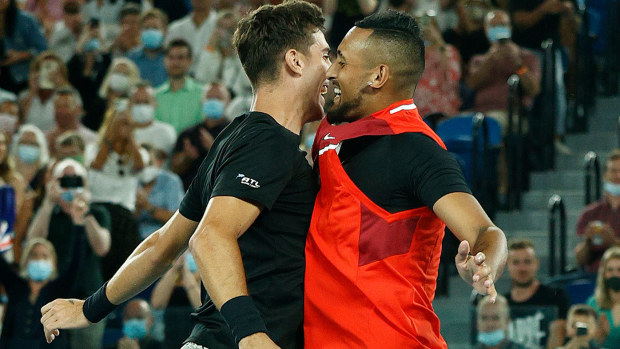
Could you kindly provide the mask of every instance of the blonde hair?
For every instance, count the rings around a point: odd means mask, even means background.
[[[141,80],[140,76],[140,72],[138,66],[130,59],[123,57],[118,57],[113,59],[107,72],[103,80],[98,93],[99,97],[106,99],[109,91],[110,79],[111,75],[119,65],[126,65],[129,71],[128,77],[130,82],[129,85],[132,86]]]
[[[67,67],[65,63],[62,58],[52,51],[48,50],[41,53],[33,60],[30,66],[30,72],[38,72],[40,68],[43,61],[48,59],[56,61],[58,64],[59,70],[66,84],[68,81],[68,72]]]
[[[19,273],[21,277],[27,278],[27,270],[28,260],[30,256],[32,251],[36,245],[41,245],[45,247],[48,251],[52,259],[52,262],[54,266],[54,269],[50,278],[51,281],[56,278],[58,274],[57,267],[57,255],[54,247],[51,242],[44,238],[40,237],[36,237],[28,240],[27,244],[22,253],[21,259],[19,264],[20,266],[20,273]]]
[[[610,260],[615,259],[620,259],[620,246],[616,246],[608,249],[604,254],[601,260],[598,271],[596,286],[594,293],[594,298],[598,306],[602,309],[611,309],[613,304],[611,299],[609,295],[609,290],[606,285],[604,276],[607,265]]]
[[[38,162],[38,166],[42,167],[48,163],[49,159],[49,155],[48,144],[45,136],[43,132],[36,126],[32,124],[23,124],[18,130],[16,134],[13,138],[11,143],[11,154],[15,159],[17,155],[17,150],[19,142],[25,133],[29,132],[34,134],[37,144],[40,150],[40,154]]]

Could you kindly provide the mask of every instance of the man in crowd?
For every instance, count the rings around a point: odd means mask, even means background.
[[[230,102],[230,93],[224,84],[208,84],[205,88],[205,92],[202,111],[204,121],[183,131],[177,139],[171,163],[172,170],[180,176],[183,181],[185,189],[187,189],[196,175],[201,164],[219,133],[228,125],[228,121],[225,115],[225,112]]]
[[[158,9],[153,9],[142,15],[140,20],[141,30],[141,38],[142,46],[128,54],[128,58],[134,61],[138,67],[142,78],[148,80],[152,86],[156,87],[167,81],[167,75],[164,60],[163,44],[168,20],[166,14]]]
[[[63,20],[56,23],[53,28],[49,41],[49,48],[61,57],[66,64],[72,57],[75,53],[78,41],[82,34],[83,24],[83,18],[81,12],[81,3],[78,1],[66,1],[63,5]]]
[[[503,296],[498,295],[496,302],[492,303],[489,296],[484,297],[479,303],[477,307],[477,336],[475,349],[526,349],[522,345],[512,342],[507,338],[508,326],[510,322],[510,311],[507,300]]]
[[[512,320],[510,338],[516,342],[524,345],[529,348],[540,348],[545,346],[549,338],[550,326],[564,326],[567,313],[571,301],[565,291],[547,286],[541,283],[537,278],[540,262],[536,256],[533,242],[524,239],[511,241],[509,245],[507,266],[510,276],[512,285],[510,291],[505,295],[511,308]]]
[[[110,48],[110,52],[115,56],[123,56],[139,46],[140,42],[140,19],[141,11],[139,6],[133,3],[126,3],[119,12],[119,19],[121,30],[116,37]]]
[[[156,151],[163,153],[164,157],[168,157],[171,153],[177,138],[175,130],[170,124],[154,119],[155,111],[157,107],[157,101],[155,100],[153,87],[147,81],[143,81],[132,88],[131,95],[131,113],[135,128],[134,131],[134,138],[137,144],[149,143]]]
[[[595,310],[591,306],[583,304],[578,304],[571,306],[568,312],[568,317],[565,326],[555,328],[552,332],[547,348],[570,349],[603,349],[597,344],[601,342],[600,338],[601,334],[600,329],[599,318]]]
[[[415,88],[424,70],[424,46],[419,27],[412,16],[394,11],[374,13],[355,24],[338,47],[337,58],[326,75],[336,85],[334,102],[318,129],[313,148],[314,165],[319,169],[320,186],[306,245],[306,266],[304,324],[306,348],[343,347],[401,348],[410,347],[447,348],[440,333],[439,321],[432,308],[444,229],[447,225],[461,242],[455,262],[461,277],[494,302],[497,295],[493,282],[501,275],[506,260],[506,240],[503,232],[493,224],[469,190],[458,165],[438,137],[422,120],[412,99]]]
[[[114,308],[149,285],[166,272],[189,245],[209,296],[193,316],[195,326],[185,348],[277,348],[298,348],[303,346],[302,320],[303,314],[304,246],[316,192],[311,169],[299,148],[301,127],[306,121],[319,119],[323,113],[326,72],[329,66],[329,47],[321,31],[324,19],[318,7],[304,1],[290,1],[277,6],[265,5],[241,20],[234,37],[235,46],[255,92],[253,111],[238,118],[218,137],[184,199],[179,209],[163,227],[148,237],[134,252],[111,280],[86,300],[58,300],[42,308],[42,319],[48,341],[53,340],[62,328],[84,327],[103,318]]]
[[[167,47],[164,61],[169,79],[162,85],[157,88],[156,93],[156,98],[158,103],[158,107],[155,114],[155,119],[171,124],[175,129],[178,134],[187,128],[193,126],[202,121],[202,117],[201,106],[203,87],[188,75],[192,59],[192,49],[188,42],[183,39],[174,39]]]
[[[575,256],[579,265],[583,267],[586,272],[592,273],[596,273],[603,253],[611,246],[616,246],[620,244],[620,150],[616,149],[606,158],[603,178],[604,182],[604,195],[602,199],[587,206],[581,214],[577,223],[577,235],[585,239],[575,247]]]
[[[130,301],[125,308],[123,314],[123,336],[118,342],[117,349],[163,349],[163,344],[152,337],[152,329],[154,320],[149,303],[142,299],[137,298]]]
[[[67,159],[59,162],[54,168],[52,178],[48,184],[45,197],[30,226],[28,233],[28,238],[41,237],[48,239],[55,247],[58,257],[58,268],[60,272],[68,268],[73,253],[71,249],[74,245],[73,240],[85,234],[87,243],[83,263],[79,266],[75,297],[83,298],[95,291],[103,284],[103,278],[101,272],[101,258],[107,254],[110,248],[110,215],[104,206],[89,203],[88,184],[86,180],[87,173],[82,164],[72,159]],[[100,348],[106,322],[101,322],[89,328],[72,330],[70,343],[73,349],[84,348]]]

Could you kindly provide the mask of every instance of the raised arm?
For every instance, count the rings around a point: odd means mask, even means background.
[[[502,274],[507,258],[507,244],[504,232],[494,225],[475,198],[469,193],[455,192],[446,195],[439,199],[433,207],[433,211],[442,219],[454,234],[461,242],[455,261],[460,275],[465,281],[472,285],[480,294],[489,294],[493,302],[497,294],[494,283]],[[472,246],[470,255],[470,246]]]
[[[112,278],[95,294],[99,297],[105,296],[105,303],[111,303],[112,306],[120,304],[134,296],[143,290],[164,274],[177,258],[186,248],[189,240],[197,226],[197,222],[185,218],[178,211],[165,225],[142,242],[134,251]],[[58,299],[46,305],[41,309],[42,315],[41,321],[44,326],[47,341],[51,342],[59,333],[58,329],[88,327],[91,323],[84,314],[84,301],[75,299],[68,300],[64,299]],[[103,317],[107,314],[98,314]]]

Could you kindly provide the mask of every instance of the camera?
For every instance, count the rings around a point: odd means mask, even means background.
[[[576,336],[586,336],[588,333],[588,326],[586,323],[582,322],[576,322],[575,324],[576,332]]]

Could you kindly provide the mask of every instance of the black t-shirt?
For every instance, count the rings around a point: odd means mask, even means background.
[[[512,40],[517,44],[523,47],[529,48],[537,51],[541,50],[541,45],[543,41],[550,38],[556,43],[559,43],[559,25],[560,15],[546,15],[536,24],[526,29],[521,29],[517,26],[513,24],[513,29]],[[546,0],[510,0],[509,5],[509,10],[512,16],[514,12],[521,11],[532,12]]]
[[[460,168],[454,157],[426,135],[419,133],[403,133],[398,135],[380,136],[367,136],[344,141],[339,154],[343,167],[356,186],[375,203],[389,212],[393,213],[426,206],[432,209],[436,201],[448,193],[461,192],[471,193],[465,181]]]
[[[248,290],[267,325],[269,336],[283,348],[301,348],[303,344],[303,284],[305,265],[304,254],[305,242],[316,193],[316,188],[311,169],[299,147],[300,137],[283,127],[267,114],[252,112],[236,118],[217,138],[180,206],[180,214],[196,222],[200,220],[210,199],[216,196],[233,196],[262,206],[263,210],[256,220],[238,240],[244,266]],[[205,297],[203,304],[193,315],[196,324],[188,341],[214,349],[237,347],[228,328],[211,300]]]
[[[537,290],[529,299],[524,302],[514,302],[509,291],[505,296],[511,309],[511,334],[511,339],[528,347],[532,346],[537,347],[545,345],[548,339],[550,322],[559,319],[566,319],[567,313],[570,306],[570,299],[564,290],[551,287],[540,284]]]

